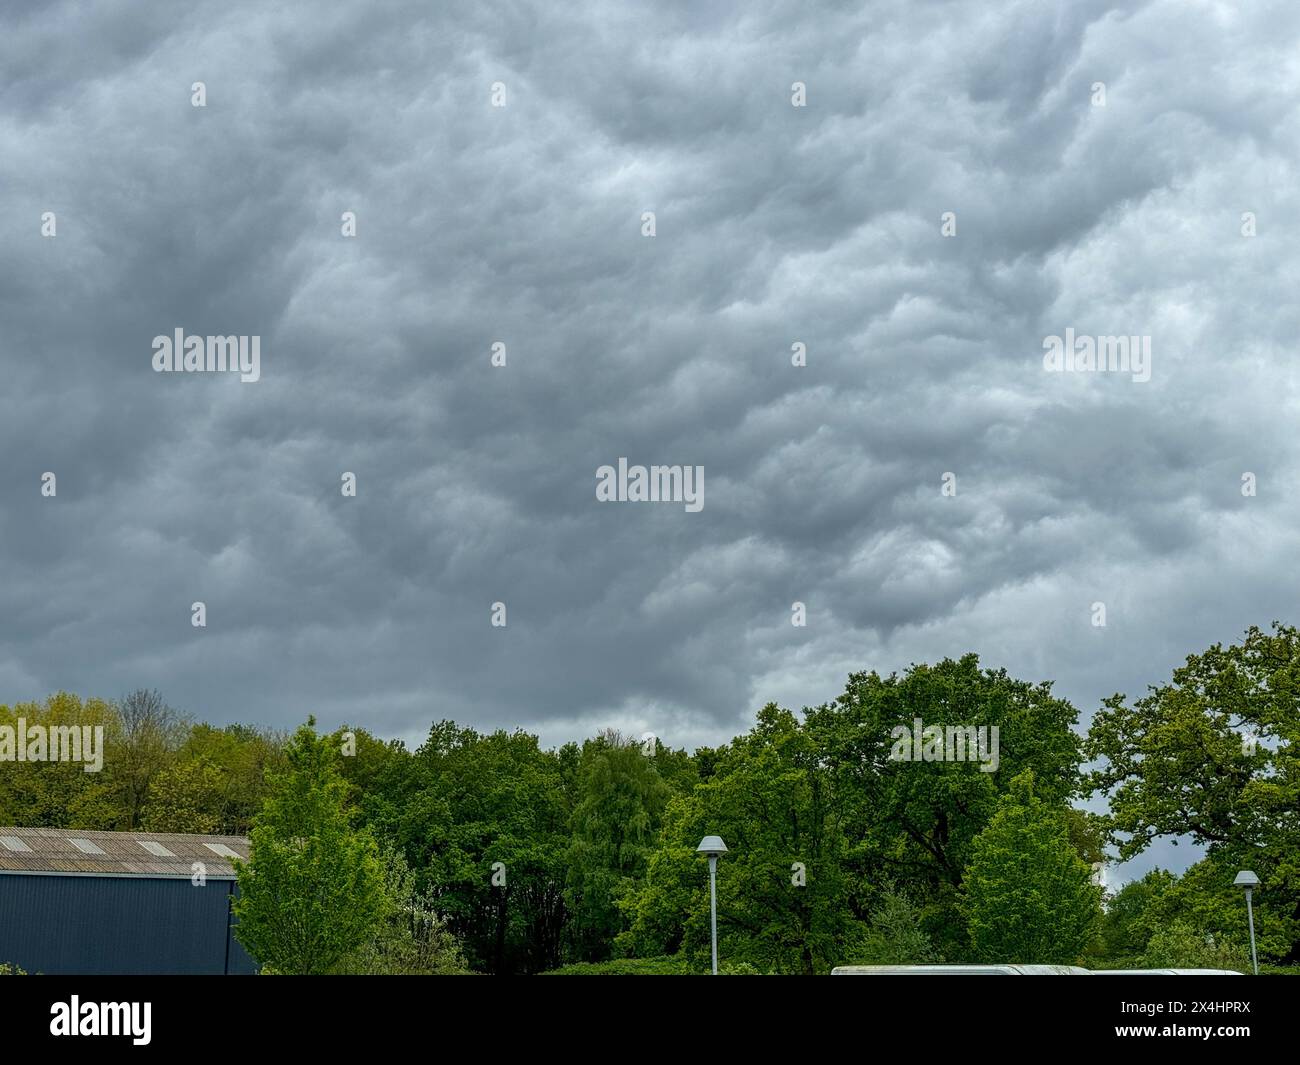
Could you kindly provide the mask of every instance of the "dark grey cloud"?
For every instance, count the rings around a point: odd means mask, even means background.
[[[147,684],[200,718],[292,724],[311,714],[417,740],[435,717],[535,730],[554,743],[612,724],[686,746],[728,738],[768,699],[799,707],[834,697],[851,669],[892,669],[970,650],[1029,679],[1049,679],[1087,715],[1113,690],[1138,694],[1192,652],[1276,617],[1295,620],[1297,251],[1295,4],[1194,3],[718,5],[675,4],[493,5],[452,13],[424,5],[54,4],[0,14],[0,497],[0,697],[11,702],[62,689],[109,695]],[[150,371],[151,338],[175,330],[263,337],[259,383]],[[705,509],[595,502],[595,470],[618,459],[705,466]],[[1153,379],[1045,373],[1041,341],[1064,332],[1152,336]],[[208,629],[189,626],[191,601],[207,603]],[[342,471],[358,474],[358,498],[339,495]],[[340,236],[341,212],[357,212],[358,237]],[[57,499],[38,494],[45,470],[58,473]],[[808,604],[807,628],[789,625],[794,600]],[[58,237],[40,236],[43,211],[57,212]],[[507,344],[508,367],[489,366],[492,342]],[[488,624],[496,600],[509,608],[506,630]],[[1240,495],[1242,472],[1259,476],[1258,497]],[[807,84],[808,107],[790,106],[792,82]],[[794,341],[808,345],[808,367],[789,365]],[[657,236],[640,236],[641,212],[656,212]],[[192,82],[207,84],[207,107],[190,106]],[[1104,630],[1089,624],[1094,601],[1108,605]],[[957,236],[940,236],[943,212],[956,212]],[[1242,212],[1257,215],[1258,236],[1241,236]],[[940,496],[943,473],[957,475],[957,497]]]

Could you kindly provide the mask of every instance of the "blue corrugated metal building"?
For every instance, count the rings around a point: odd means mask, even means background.
[[[257,966],[234,937],[231,904],[237,890],[231,857],[248,858],[248,841],[243,837],[0,827],[0,963],[11,963],[31,973],[92,975],[161,974],[250,974]]]

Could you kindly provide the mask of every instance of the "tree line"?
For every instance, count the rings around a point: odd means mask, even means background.
[[[607,733],[548,750],[526,731],[488,733],[440,720],[415,751],[354,724],[320,735],[312,718],[292,734],[242,725],[219,727],[190,721],[149,690],[111,702],[59,693],[42,702],[0,708],[0,723],[99,724],[106,729],[104,769],[91,775],[75,764],[0,762],[0,824],[252,835],[253,861],[240,864],[239,936],[268,972],[705,972],[709,955],[707,875],[694,847],[704,835],[720,834],[731,849],[719,864],[719,954],[735,973],[824,973],[836,964],[937,961],[1081,962],[1092,967],[1248,967],[1243,902],[1231,879],[1244,867],[1257,872],[1256,925],[1261,961],[1300,963],[1300,631],[1277,623],[1195,655],[1144,697],[1108,697],[1082,733],[1077,710],[1051,689],[981,665],[975,655],[912,666],[900,674],[856,673],[836,700],[796,712],[769,703],[748,732],[719,747],[687,751]],[[917,726],[997,726],[1000,749],[995,773],[972,760],[898,759],[894,736]],[[1134,857],[1162,837],[1200,846],[1205,854],[1179,877],[1160,869],[1109,894],[1096,883],[1097,863]]]

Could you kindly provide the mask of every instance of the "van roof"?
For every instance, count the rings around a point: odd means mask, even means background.
[[[937,964],[933,965],[851,965],[834,967],[831,975],[1069,975],[1088,974],[1089,970],[1078,966],[1033,964]]]

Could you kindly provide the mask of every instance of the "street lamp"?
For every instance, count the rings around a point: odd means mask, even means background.
[[[709,861],[710,879],[711,927],[712,961],[712,975],[718,975],[716,895],[716,871],[718,857],[729,850],[720,836],[713,835],[704,837],[697,848],[697,853],[706,855]]]
[[[1250,934],[1252,963],[1255,975],[1258,975],[1258,967],[1253,919],[1252,890],[1260,884],[1259,878],[1253,871],[1243,870],[1238,873],[1234,881],[1234,885],[1245,889]]]

